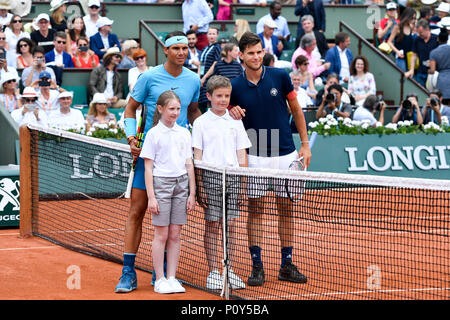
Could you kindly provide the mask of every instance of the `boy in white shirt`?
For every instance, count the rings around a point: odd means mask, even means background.
[[[229,104],[232,87],[229,79],[222,76],[213,76],[208,80],[206,96],[211,103],[211,108],[205,113],[194,121],[192,132],[192,144],[194,151],[194,159],[212,164],[216,167],[229,167],[248,166],[246,149],[252,146],[241,120],[234,120],[227,111]],[[223,288],[223,279],[218,270],[217,258],[218,246],[222,221],[221,206],[222,190],[220,180],[214,173],[206,172],[198,179],[199,189],[198,201],[205,207],[205,249],[210,272],[207,278],[206,288],[216,290]],[[229,239],[229,261],[234,261],[233,256],[236,239],[233,220],[239,217],[239,201],[240,195],[234,193],[229,195],[228,211]],[[230,269],[228,276],[232,289],[244,289],[246,284]],[[240,190],[243,194],[246,187],[241,185],[239,177],[230,182],[232,190]],[[206,196],[204,190],[208,190]]]
[[[85,128],[85,120],[83,115],[81,111],[76,109],[70,108],[73,100],[73,93],[68,91],[63,91],[58,95],[59,108],[51,112],[49,116],[49,127],[58,129],[65,130],[73,129],[79,132],[84,132]]]

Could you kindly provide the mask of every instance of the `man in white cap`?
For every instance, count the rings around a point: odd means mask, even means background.
[[[73,99],[73,93],[68,91],[64,91],[59,94],[58,98],[59,108],[54,110],[50,113],[48,123],[49,127],[54,128],[65,130],[74,129],[80,132],[85,129],[85,121],[82,112],[79,110],[71,108],[72,103]]]
[[[30,87],[26,87],[24,90],[21,98],[22,102],[22,107],[11,112],[11,117],[17,122],[19,126],[30,123],[37,124],[44,126],[48,126],[48,120],[47,116],[43,110],[39,108],[37,103],[38,95],[34,88]]]
[[[450,16],[447,16],[442,19],[437,23],[438,29],[432,30],[432,33],[438,35],[440,34],[441,28],[442,28],[446,29],[448,34],[449,34],[449,39],[447,42],[448,45],[450,45]]]
[[[94,35],[98,32],[98,29],[96,25],[97,21],[102,17],[99,14],[101,5],[99,0],[89,0],[88,3],[88,9],[89,13],[83,17],[83,19],[86,29],[86,36],[89,38]]]
[[[432,29],[439,28],[437,25],[437,23],[443,19],[443,18],[448,17],[450,9],[450,4],[444,1],[443,0],[435,10],[436,14],[437,15],[430,19],[430,26]],[[436,34],[438,35],[439,34],[439,30]]]
[[[12,13],[8,12],[8,10],[11,10],[11,0],[0,0],[0,27],[3,27],[9,25],[13,15]]]
[[[101,60],[108,49],[114,47],[118,47],[119,50],[121,50],[121,46],[119,41],[117,35],[112,33],[112,25],[114,21],[106,17],[100,17],[96,24],[99,31],[94,35],[90,39],[90,49],[94,51]]]
[[[39,46],[43,47],[46,54],[47,53],[54,49],[54,42],[53,42],[56,32],[55,30],[50,28],[50,19],[49,15],[45,13],[40,13],[35,20],[37,25],[39,29],[34,31],[30,35],[31,39]]]
[[[273,34],[278,37],[279,40],[284,41],[289,41],[291,35],[289,29],[288,24],[286,18],[281,16],[282,8],[282,4],[278,1],[273,1],[270,5],[270,13],[260,18],[256,26],[256,33],[259,34],[264,31],[264,20],[269,19],[276,23],[276,28]]]
[[[271,19],[266,19],[264,22],[264,28],[262,32],[257,35],[262,39],[263,49],[268,53],[275,55],[279,58],[281,55],[283,48],[283,44],[274,33],[274,32],[277,27],[276,23]]]

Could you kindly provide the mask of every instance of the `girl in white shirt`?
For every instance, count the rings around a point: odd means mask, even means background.
[[[180,250],[180,238],[182,226],[187,223],[187,211],[193,210],[195,206],[195,178],[192,158],[191,137],[188,130],[180,126],[176,122],[180,114],[181,104],[179,97],[175,92],[169,90],[162,93],[156,103],[157,107],[156,111],[160,117],[159,123],[147,132],[140,155],[145,161],[145,181],[148,198],[148,210],[152,215],[152,223],[155,229],[152,250],[153,263],[156,275],[156,281],[154,287],[154,291],[160,294],[185,292],[185,288],[175,279]],[[167,279],[164,275],[164,251],[167,246]]]

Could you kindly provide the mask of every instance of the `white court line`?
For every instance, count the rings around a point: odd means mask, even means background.
[[[0,234],[0,236],[8,236],[15,235],[16,236],[21,234],[19,233],[9,233],[5,234]]]
[[[357,291],[343,292],[317,293],[313,294],[292,295],[278,296],[266,296],[254,298],[257,299],[263,299],[286,298],[306,297],[323,296],[347,295],[358,294],[388,293],[403,292],[414,292],[437,291],[441,291],[450,290],[450,288],[414,288],[410,289],[396,289],[374,290]]]
[[[47,249],[62,248],[62,247],[55,245],[53,246],[45,246],[35,247],[17,248],[1,248],[0,251],[14,251],[21,250],[38,249]]]

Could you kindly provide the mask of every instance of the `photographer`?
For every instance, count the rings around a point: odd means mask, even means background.
[[[51,75],[51,79],[56,82],[56,78],[53,69],[46,66],[45,61],[45,52],[42,47],[36,46],[33,51],[33,64],[29,67],[24,69],[22,73],[22,83],[24,87],[31,86],[35,81],[39,80],[39,76],[42,71],[47,71]]]
[[[6,74],[14,74],[15,78],[19,79],[20,78],[18,74],[16,69],[7,65],[7,60],[6,55],[7,57],[7,52],[5,48],[0,47],[0,77],[2,77]]]
[[[46,71],[42,71],[39,76],[39,80],[32,83],[32,87],[39,93],[38,104],[41,109],[48,115],[54,110],[58,109],[58,99],[59,91],[55,81],[51,79],[51,75]],[[59,90],[64,90],[63,88]]]
[[[392,123],[396,123],[399,121],[412,120],[415,125],[421,125],[423,122],[422,114],[419,107],[417,95],[415,94],[408,94],[405,99],[399,107],[394,115],[392,119]]]
[[[426,124],[430,122],[433,122],[437,124],[441,124],[441,117],[446,116],[450,119],[450,107],[446,106],[442,104],[442,94],[439,89],[435,89],[430,93],[429,97],[426,101],[426,103],[422,110],[423,123]]]
[[[44,126],[48,126],[48,120],[47,116],[44,111],[40,109],[37,102],[38,98],[38,95],[34,88],[30,87],[26,87],[23,92],[21,97],[22,103],[22,107],[11,112],[11,117],[17,122],[19,126],[30,123],[37,124]]]
[[[319,107],[316,113],[316,118],[317,120],[328,115],[328,114],[332,114],[334,118],[342,117],[343,118],[347,118],[351,116],[352,110],[352,106],[340,100],[344,91],[341,85],[337,84],[332,84],[334,85],[329,86],[328,90],[325,90],[323,95],[322,102]]]
[[[353,120],[361,121],[366,120],[370,120],[370,124],[372,127],[376,127],[377,121],[374,115],[378,111],[380,111],[378,122],[384,125],[384,113],[386,106],[385,102],[381,98],[374,95],[369,95],[365,100],[362,106],[358,107],[355,111],[353,115]]]

